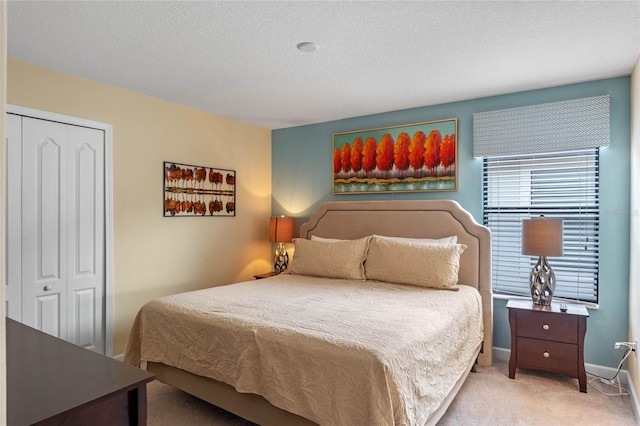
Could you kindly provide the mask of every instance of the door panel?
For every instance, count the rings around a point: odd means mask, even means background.
[[[73,300],[69,299],[71,308],[68,325],[69,329],[69,340],[75,343],[104,353],[103,335],[101,331],[103,327],[104,263],[104,131],[74,126],[69,126],[68,135],[69,161],[68,246],[68,291]]]
[[[61,261],[63,257],[61,251],[67,249],[63,244],[62,238],[64,224],[60,213],[64,213],[63,185],[66,185],[63,174],[64,174],[63,155],[60,143],[64,143],[64,137],[59,138],[57,142],[48,136],[37,142],[34,162],[36,178],[35,185],[36,194],[34,210],[37,229],[36,256],[37,273],[36,278],[39,282],[51,280],[59,281],[61,277]],[[32,173],[28,169],[26,173]]]
[[[67,125],[24,117],[22,129],[22,266],[22,322],[63,339],[67,339],[67,323],[66,319],[67,305],[66,297],[67,227],[65,216],[67,201],[66,157],[63,151],[67,138]]]
[[[77,224],[74,241],[76,248],[76,259],[74,271],[76,276],[85,275],[95,275],[97,259],[96,240],[96,224],[97,220],[96,213],[96,196],[95,192],[97,183],[96,156],[95,150],[87,144],[83,144],[76,150],[74,171],[76,172],[72,179],[76,193],[74,211]]]
[[[60,336],[62,332],[60,327],[62,322],[61,320],[64,316],[61,311],[60,307],[62,298],[60,293],[50,293],[45,295],[36,296],[36,328],[46,333],[56,336]]]
[[[75,332],[74,339],[76,344],[92,350],[96,350],[97,341],[96,330],[98,330],[96,322],[96,296],[93,288],[75,291],[74,296],[74,307],[75,317],[73,322],[78,325],[74,327]]]

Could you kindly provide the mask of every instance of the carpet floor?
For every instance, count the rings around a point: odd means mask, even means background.
[[[611,425],[621,426],[637,424],[629,396],[605,396],[589,385],[586,393],[579,393],[577,380],[549,373],[521,370],[517,371],[515,380],[508,379],[508,367],[505,361],[497,360],[492,367],[478,369],[478,373],[471,373],[460,391],[439,424],[444,426],[473,425]],[[170,386],[154,381],[148,385],[148,425],[153,426],[206,426],[251,426],[251,423]]]

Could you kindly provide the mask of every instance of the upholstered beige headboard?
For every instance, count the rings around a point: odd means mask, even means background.
[[[456,235],[459,243],[468,245],[462,256],[459,274],[459,284],[470,285],[478,289],[483,299],[484,333],[484,349],[478,360],[481,365],[492,365],[492,314],[491,267],[491,234],[489,229],[477,223],[473,217],[456,202],[451,200],[432,200],[427,201],[390,201],[330,202],[324,203],[300,229],[300,237],[309,239],[313,235],[330,238],[353,239],[375,234],[393,236],[420,238],[439,238]]]

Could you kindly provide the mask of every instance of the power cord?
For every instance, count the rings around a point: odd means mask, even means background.
[[[627,360],[631,353],[635,351],[635,345],[631,347],[632,343],[627,342],[623,342],[619,344],[627,347],[615,374],[612,378],[607,378],[588,372],[586,373],[594,377],[589,382],[590,385],[601,393],[606,396],[622,396],[629,395],[629,391],[621,385],[619,376],[623,363]],[[616,393],[608,393],[593,384],[598,382],[612,387],[619,391]]]

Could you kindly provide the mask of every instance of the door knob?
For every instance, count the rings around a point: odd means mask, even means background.
[[[43,290],[45,291],[49,291],[51,290],[51,286],[49,285],[45,285],[47,286],[44,286]]]

